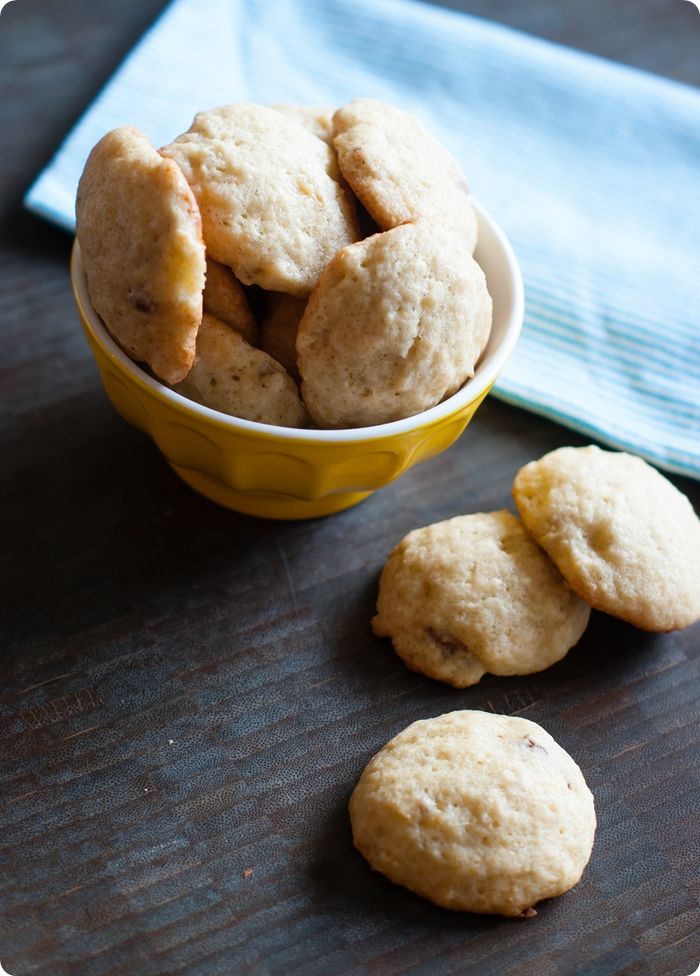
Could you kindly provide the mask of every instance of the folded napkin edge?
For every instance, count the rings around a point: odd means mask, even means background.
[[[610,433],[593,423],[587,423],[559,406],[549,405],[541,401],[536,401],[499,384],[498,379],[491,392],[495,397],[503,402],[535,414],[584,436],[589,437],[613,449],[630,453],[641,457],[656,467],[676,475],[697,480],[700,476],[700,465],[671,460],[637,441],[636,443]]]
[[[700,105],[700,91],[687,84],[632,65],[614,61],[604,56],[585,51],[536,35],[515,27],[472,14],[437,5],[425,0],[384,0],[384,4],[403,12],[410,7],[420,19],[462,24],[468,21],[485,37],[501,39],[507,38],[514,49],[526,46],[546,52],[549,60],[588,63],[613,80],[624,79],[629,85],[635,81],[660,94],[665,90],[674,96],[692,102],[695,109]],[[44,177],[51,172],[56,161],[63,153],[69,140],[97,106],[102,95],[116,80],[130,62],[138,57],[141,50],[177,9],[179,0],[171,0],[146,29],[104,83],[97,91],[87,107],[78,117],[65,135],[48,163],[37,176],[24,196],[23,205],[39,216],[58,224],[69,231],[74,230],[74,220],[45,200],[45,196],[57,193],[43,185]]]

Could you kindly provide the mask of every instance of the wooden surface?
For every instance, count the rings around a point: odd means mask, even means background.
[[[557,666],[533,678],[487,679],[460,693],[408,672],[368,628],[379,570],[390,547],[409,529],[452,514],[510,506],[509,485],[519,465],[577,436],[490,399],[458,445],[345,515],[303,524],[259,523],[214,507],[180,484],[145,437],[125,425],[108,405],[78,325],[68,286],[69,238],[21,211],[20,194],[162,3],[158,0],[67,0],[20,0],[7,7],[0,22],[3,151],[0,157],[2,360],[2,653],[0,961],[13,976],[196,974],[476,974],[488,976],[688,976],[700,961],[699,629],[655,637],[596,614],[581,645]],[[351,845],[346,809],[348,794],[371,753],[409,722],[463,706],[517,714],[539,721],[577,758],[596,796],[600,825],[592,861],[580,886],[524,923],[442,912],[371,873]],[[474,1],[460,7],[691,82],[700,83],[700,16],[683,0]],[[699,505],[700,486],[675,479]]]

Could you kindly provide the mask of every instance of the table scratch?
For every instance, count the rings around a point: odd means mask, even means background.
[[[70,734],[63,737],[63,741],[67,741],[76,737],[84,735],[100,727],[99,725],[95,725],[90,727],[82,729],[76,732]]]
[[[292,599],[293,606],[295,610],[298,610],[298,606],[296,592],[290,567],[288,559],[283,545],[278,536],[276,541],[284,568]]]
[[[17,693],[17,698],[29,692],[54,682],[71,676],[74,672],[67,672],[36,683],[23,689]]]

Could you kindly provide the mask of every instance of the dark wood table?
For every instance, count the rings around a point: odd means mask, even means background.
[[[454,514],[509,506],[511,478],[522,463],[580,438],[559,427],[490,399],[460,442],[434,463],[420,466],[358,508],[326,520],[286,525],[256,521],[215,507],[181,485],[146,438],[122,422],[107,402],[76,320],[68,279],[69,237],[21,211],[21,195],[77,116],[160,8],[162,0],[20,0],[5,8],[0,23],[3,149],[0,154],[2,370],[2,720],[0,959],[12,976],[196,974],[484,974],[488,976],[689,976],[700,960],[699,628],[656,637],[597,614],[580,646],[558,665],[532,678],[488,679],[461,693],[408,672],[368,628],[380,568],[389,548],[410,528]],[[581,885],[524,923],[443,912],[373,874],[352,848],[346,809],[348,794],[371,753],[410,721],[465,706],[528,716],[544,725],[578,759],[596,796],[600,823],[594,854]],[[700,16],[683,0],[491,0],[465,0],[459,7],[696,84],[700,82]],[[674,478],[698,506],[700,486]]]

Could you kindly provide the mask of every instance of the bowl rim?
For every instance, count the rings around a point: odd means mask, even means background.
[[[78,239],[74,240],[71,258],[71,276],[73,289],[78,308],[95,341],[118,367],[129,374],[133,380],[153,394],[178,408],[219,426],[268,438],[283,439],[292,442],[323,443],[349,443],[396,436],[435,424],[477,400],[488,391],[512,353],[521,332],[524,315],[524,289],[521,271],[513,249],[504,232],[486,209],[472,198],[479,222],[487,225],[499,248],[507,270],[512,294],[510,307],[502,338],[496,347],[488,351],[486,361],[478,365],[474,376],[466,381],[458,391],[435,406],[406,418],[382,424],[354,428],[332,429],[290,428],[247,420],[223,413],[190,400],[149,375],[121,349],[111,336],[90,302],[85,274],[82,264]]]

